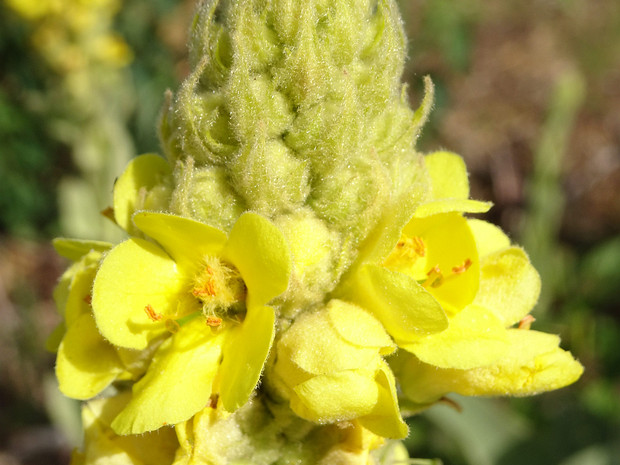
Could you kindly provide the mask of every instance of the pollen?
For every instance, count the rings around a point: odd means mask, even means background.
[[[191,294],[198,299],[201,304],[203,313],[207,318],[207,324],[212,327],[218,327],[221,323],[221,316],[234,306],[245,301],[246,293],[246,287],[238,270],[232,265],[222,261],[216,257],[209,256],[205,258],[200,270],[194,278]],[[218,317],[220,320],[218,324]]]
[[[216,292],[214,278],[214,271],[211,266],[207,265],[204,271],[204,276],[205,278],[202,287],[196,287],[192,290],[192,294],[197,297],[212,297],[216,296]]]
[[[219,327],[222,323],[222,318],[214,316],[210,316],[206,318],[206,324],[211,327]]]

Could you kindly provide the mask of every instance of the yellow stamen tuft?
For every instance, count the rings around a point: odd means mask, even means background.
[[[422,238],[417,236],[409,237],[403,235],[388,258],[385,260],[384,265],[389,268],[396,268],[402,266],[409,266],[414,265],[418,258],[426,256],[426,246]]]

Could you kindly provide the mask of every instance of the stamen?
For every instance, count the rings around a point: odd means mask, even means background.
[[[165,326],[168,331],[173,334],[177,333],[178,332],[180,328],[180,324],[176,321],[172,319],[166,319],[165,322]]]
[[[149,304],[145,306],[144,310],[148,317],[154,322],[159,321],[162,319],[162,314],[156,313],[152,306]]]
[[[523,318],[519,323],[518,325],[518,329],[530,330],[532,323],[536,320],[533,316],[528,314],[528,315]]]
[[[444,275],[439,265],[436,265],[427,272],[427,278],[421,282],[422,286],[428,289],[430,287],[436,288],[459,275],[465,273],[472,265],[472,260],[468,258],[460,265],[451,268],[451,273]]]
[[[445,396],[442,396],[438,401],[448,406],[453,408],[455,410],[460,413],[462,413],[463,409],[461,405],[455,401]]]
[[[208,316],[206,319],[206,324],[211,327],[219,327],[222,323],[222,318],[214,316]]]
[[[195,288],[192,290],[192,294],[197,297],[212,297],[216,295],[216,293],[213,276],[214,273],[212,268],[208,264],[204,271],[210,276],[206,279],[202,288]]]
[[[472,263],[471,259],[467,258],[462,265],[455,267],[452,268],[452,272],[455,274],[461,274],[468,270],[471,267]]]
[[[425,257],[426,253],[426,247],[421,237],[417,236],[413,237],[411,240],[413,244],[413,248],[417,255],[421,257]]]
[[[422,284],[424,288],[433,287],[437,287],[441,285],[443,281],[444,277],[439,265],[434,266],[427,274],[427,278]]]
[[[403,266],[409,267],[415,263],[417,259],[426,255],[426,246],[422,238],[417,236],[411,237],[407,237],[403,235],[388,258],[384,261],[384,266],[397,268]]]
[[[219,398],[219,394],[215,393],[211,394],[211,395],[207,406],[213,409],[214,409],[218,406],[217,405]]]
[[[83,301],[89,305],[93,304],[92,303],[92,296],[90,293],[83,298]]]

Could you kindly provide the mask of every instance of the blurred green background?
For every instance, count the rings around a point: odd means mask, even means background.
[[[620,87],[620,3],[615,0],[505,0],[499,1],[401,0],[409,41],[409,59],[404,78],[409,84],[412,106],[421,99],[422,76],[430,74],[437,88],[436,106],[417,146],[423,151],[445,148],[463,155],[469,168],[474,198],[494,201],[495,206],[486,218],[502,226],[514,240],[524,245],[543,278],[543,294],[537,308],[535,328],[557,334],[587,368],[580,382],[560,391],[526,399],[455,399],[463,412],[441,405],[410,421],[411,433],[407,443],[413,457],[439,458],[447,465],[611,465],[620,463]],[[158,150],[156,121],[166,88],[174,89],[187,73],[185,37],[194,7],[194,0],[0,0],[0,464],[66,464],[74,444],[79,442],[78,405],[58,395],[53,376],[53,355],[44,351],[45,339],[59,320],[53,302],[53,288],[66,263],[56,256],[48,241],[59,234],[113,240],[117,233],[106,226],[100,211],[110,204],[112,182],[131,155]]]

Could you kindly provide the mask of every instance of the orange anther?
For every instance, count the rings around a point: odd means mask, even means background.
[[[210,277],[205,281],[203,286],[199,288],[194,288],[191,293],[196,297],[202,298],[203,297],[212,297],[216,295],[216,292],[213,277],[214,272],[211,266],[207,265],[205,271]]]
[[[528,315],[523,318],[519,323],[518,325],[518,329],[523,329],[528,330],[531,328],[531,324],[536,320],[533,316],[528,314]]]
[[[471,267],[472,263],[471,259],[467,258],[462,265],[455,267],[452,268],[452,272],[456,274],[461,274],[468,270]]]
[[[209,401],[207,406],[214,409],[217,407],[218,399],[219,401],[219,394],[215,393],[210,395]]]
[[[89,293],[89,295],[86,295],[83,299],[83,301],[89,305],[93,304],[92,303],[92,297]]]
[[[206,324],[211,327],[216,327],[220,326],[222,322],[222,318],[217,317],[213,316],[208,316],[206,319]]]
[[[426,254],[426,247],[424,242],[421,237],[416,236],[412,238],[413,246],[415,251],[420,257],[424,257]]]
[[[437,287],[441,285],[443,281],[443,275],[439,265],[435,265],[427,274],[427,278],[422,285],[426,288],[431,287]]]
[[[149,304],[145,306],[144,310],[148,317],[153,321],[158,321],[162,319],[162,315],[158,313],[155,312],[153,308],[150,304]]]

